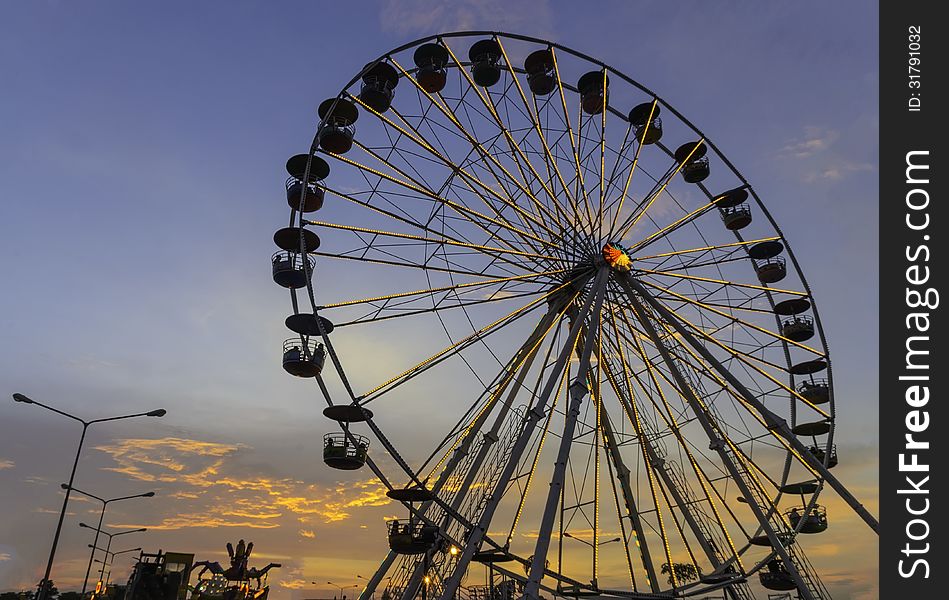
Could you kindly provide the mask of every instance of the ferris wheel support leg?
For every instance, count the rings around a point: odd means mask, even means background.
[[[596,297],[601,297],[608,280],[607,269],[600,268],[597,272],[592,288],[593,293],[589,294],[579,315],[572,325],[555,364],[550,373],[544,387],[526,416],[510,456],[498,481],[491,493],[491,499],[487,504],[476,525],[468,535],[464,550],[458,560],[451,575],[446,581],[440,599],[449,600],[454,598],[461,581],[474,555],[478,550],[486,534],[495,511],[526,448],[539,421],[544,417],[550,397],[556,388],[571,356],[584,319],[591,309]]]
[[[821,475],[826,483],[857,513],[874,532],[879,533],[879,522],[821,462],[817,460],[791,430],[786,421],[771,411],[726,368],[722,365],[694,335],[683,326],[667,308],[660,303],[633,277],[627,275],[618,279],[633,301],[634,290],[666,321],[706,360],[714,367],[716,371],[738,391],[747,402],[757,410],[772,431],[786,440],[798,456],[807,466]]]
[[[618,279],[625,291],[631,307],[637,319],[657,349],[676,383],[711,442],[711,448],[717,452],[724,466],[742,493],[759,524],[765,531],[773,548],[796,584],[799,597],[803,600],[821,600],[812,595],[809,589],[786,548],[763,510],[758,504],[746,481],[725,448],[726,443],[718,431],[696,395],[658,334],[636,292],[643,286],[630,277],[623,277]],[[658,309],[654,300],[642,291],[641,294],[666,321],[672,316]]]
[[[540,341],[546,335],[556,319],[563,313],[565,300],[570,300],[564,295],[551,303],[547,312],[531,334],[506,367],[506,371],[494,395],[493,405],[502,396],[513,381],[513,385],[507,396],[507,401],[503,403],[490,431],[485,436],[485,441],[468,470],[459,492],[454,499],[451,506],[453,511],[458,511],[466,497],[465,491],[471,491],[473,483],[491,447],[498,439],[498,434],[513,405],[514,398],[520,389],[540,348]],[[490,415],[493,406],[483,411],[472,425],[469,433],[455,451],[431,489],[437,495],[460,462],[468,453],[476,435]],[[424,560],[419,559],[416,563],[408,583],[403,592],[401,600],[410,600],[415,597],[425,575]],[[440,527],[444,530],[452,518],[452,514],[446,514]],[[426,511],[431,502],[427,502],[420,507],[422,512]]]
[[[639,541],[640,555],[649,580],[650,588],[655,594],[661,590],[655,571],[646,539],[645,533],[629,480],[630,472],[619,450],[614,431],[608,413],[601,401],[599,410],[601,415],[601,425],[606,442],[606,449],[616,469],[616,478],[619,482],[627,512]],[[581,332],[581,340],[588,334],[588,329]],[[572,311],[571,318],[576,318],[575,311]],[[607,368],[607,376],[609,379],[609,373]]]
[[[649,581],[650,588],[655,594],[660,591],[659,583],[647,544],[645,533],[636,504],[635,498],[630,485],[630,470],[626,465],[619,450],[614,431],[606,410],[600,404],[601,420],[604,437],[607,441],[607,448],[616,470],[616,478],[619,482],[628,515],[632,523],[639,542],[640,553]]]
[[[569,388],[571,402],[565,417],[564,431],[556,460],[544,511],[523,597],[532,600],[539,597],[540,582],[544,575],[552,531],[558,508],[568,460],[582,401],[589,391],[589,381],[590,361],[596,337],[591,330],[585,337],[583,348],[577,370],[577,377]],[[605,277],[598,277],[599,286],[594,289],[594,306],[591,312],[591,329],[595,330],[599,322],[605,294]],[[585,319],[578,316],[574,325],[580,325],[582,332]]]
[[[358,600],[370,600],[374,594],[376,589],[383,579],[397,556],[396,553],[390,550],[386,557],[380,565],[365,587],[360,595]]]

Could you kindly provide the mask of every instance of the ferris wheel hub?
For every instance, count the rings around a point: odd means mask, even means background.
[[[602,252],[603,259],[612,269],[623,272],[627,272],[631,270],[632,261],[628,254],[628,250],[617,242],[609,242],[603,247]]]

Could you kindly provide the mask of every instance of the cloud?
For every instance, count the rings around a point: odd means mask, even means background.
[[[809,126],[805,128],[805,135],[801,138],[791,140],[779,150],[779,155],[785,157],[791,157],[801,159],[810,157],[818,153],[827,150],[839,137],[839,133],[834,130],[823,130],[817,127]]]
[[[159,482],[175,488],[168,496],[177,500],[174,514],[158,515],[154,522],[111,524],[116,527],[146,527],[159,530],[174,530],[190,528],[245,527],[255,529],[273,529],[281,526],[283,516],[291,516],[298,522],[311,523],[311,518],[328,524],[348,520],[355,509],[387,505],[391,500],[385,495],[387,488],[375,479],[328,485],[311,484],[291,478],[275,477],[259,472],[253,472],[241,464],[242,457],[254,449],[244,445],[232,445],[170,437],[153,439],[126,439],[96,448],[111,456],[120,466],[105,468],[142,481]]]
[[[848,154],[837,148],[840,135],[836,130],[826,130],[812,126],[807,126],[802,137],[790,140],[776,153],[781,160],[794,159],[803,162],[802,176],[805,183],[833,182],[841,180],[854,173],[875,171],[875,166],[869,162],[856,162],[850,159]]]
[[[875,169],[874,165],[867,163],[855,163],[847,161],[839,161],[826,164],[819,170],[808,174],[805,178],[806,183],[814,183],[822,180],[833,181],[839,180],[852,173],[872,171]]]
[[[279,584],[280,587],[290,589],[302,589],[307,587],[311,587],[311,584],[307,581],[303,579],[295,579],[288,581],[280,581]]]
[[[106,469],[124,474],[134,479],[145,481],[175,481],[186,474],[187,466],[180,460],[185,457],[208,457],[215,459],[205,473],[212,472],[221,463],[220,459],[239,450],[241,445],[229,445],[170,437],[153,439],[125,439],[110,445],[96,447],[95,449],[109,454],[120,466]]]
[[[481,29],[488,30],[531,31],[538,35],[550,36],[553,20],[548,0],[528,2],[521,0],[462,0],[451,2],[440,0],[385,0],[379,15],[382,29],[401,35],[416,35]]]
[[[12,560],[12,555],[8,553],[0,553],[0,562],[8,561]]]
[[[314,539],[316,536],[315,532],[311,530],[305,529],[300,529],[298,532],[300,536],[310,539]]]
[[[15,467],[15,463],[11,460],[5,459],[0,459],[0,470],[11,469]]]

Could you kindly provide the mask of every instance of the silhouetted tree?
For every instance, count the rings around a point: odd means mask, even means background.
[[[82,596],[81,596],[80,592],[74,591],[67,592],[59,593],[58,600],[81,600]]]
[[[701,569],[690,563],[672,563],[671,568],[669,563],[664,563],[661,567],[661,574],[668,574],[668,583],[672,584],[677,580],[680,584],[699,579],[701,575]]]

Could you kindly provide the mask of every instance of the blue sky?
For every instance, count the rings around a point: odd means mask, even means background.
[[[335,93],[369,60],[409,40],[439,31],[466,29],[506,30],[552,39],[609,63],[655,90],[701,128],[753,183],[793,246],[817,298],[834,360],[839,415],[838,442],[851,456],[875,454],[877,435],[877,14],[864,3],[638,2],[573,3],[481,0],[454,3],[392,1],[354,3],[284,2],[6,3],[0,24],[0,252],[0,390],[21,392],[90,418],[163,405],[170,413],[164,420],[103,426],[92,433],[77,483],[115,496],[157,487],[160,497],[183,492],[174,482],[140,476],[148,457],[129,449],[128,439],[166,439],[152,454],[195,470],[230,456],[223,468],[277,482],[293,497],[331,498],[350,515],[324,527],[325,519],[257,532],[259,551],[303,557],[279,576],[288,580],[365,575],[373,568],[354,545],[348,563],[319,571],[320,552],[301,531],[316,531],[333,540],[361,531],[361,510],[378,510],[372,492],[346,496],[315,459],[316,438],[324,428],[310,395],[284,376],[277,363],[287,301],[268,278],[272,231],[286,221],[283,161],[306,148],[313,133],[316,104]],[[74,444],[75,427],[53,415],[9,402],[0,406],[0,589],[33,583],[48,547],[61,480]],[[219,553],[234,529],[181,526],[151,532],[138,543]],[[864,544],[852,579],[835,582],[841,597],[874,598],[870,564],[877,542],[851,524]],[[62,542],[57,580],[74,581],[87,541],[75,524],[87,507],[79,505]],[[875,463],[865,461],[842,473],[875,509]],[[114,524],[146,522],[149,512],[141,505],[117,508]]]

